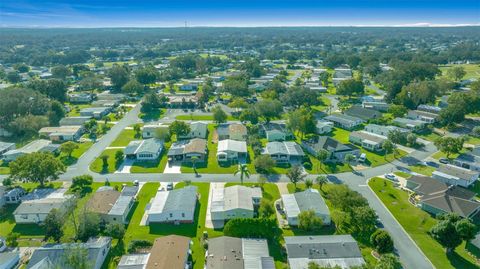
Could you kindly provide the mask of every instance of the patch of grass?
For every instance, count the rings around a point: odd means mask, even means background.
[[[390,153],[385,156],[385,154],[383,153],[376,153],[366,150],[362,148],[361,152],[366,154],[367,158],[366,164],[371,165],[369,166],[374,167],[382,165],[392,161],[396,159],[399,159],[407,155],[408,153],[400,149],[397,149],[397,153],[396,154]]]
[[[71,117],[81,116],[80,115],[80,110],[83,110],[81,109],[92,107],[92,105],[90,104],[68,104],[71,110],[66,116]]]
[[[330,136],[335,139],[342,143],[346,144],[350,143],[349,140],[350,131],[349,131],[339,128],[334,127],[329,135]]]
[[[61,153],[58,157],[58,158],[64,165],[69,166],[75,164],[80,157],[93,145],[93,142],[84,142],[80,143],[76,143],[79,147],[72,152],[71,156],[65,155],[67,154]]]
[[[480,137],[478,137],[468,136],[468,140],[465,142],[468,144],[476,145],[480,145]]]
[[[384,204],[413,239],[423,252],[435,266],[437,268],[444,268],[448,269],[453,268],[479,268],[475,265],[475,261],[468,254],[465,250],[465,243],[458,247],[451,255],[447,255],[444,248],[438,242],[428,235],[428,231],[438,222],[432,216],[411,204],[408,200],[408,193],[399,189],[394,188],[393,183],[387,180],[379,178],[374,178],[369,181],[369,185]]]
[[[10,173],[10,169],[7,163],[2,160],[0,160],[0,174],[4,174],[2,175],[8,174]]]
[[[406,179],[410,177],[411,175],[408,173],[400,171],[395,171],[397,172],[393,172],[394,174],[398,176]]]
[[[409,166],[409,169],[414,172],[417,173],[427,176],[432,176],[432,172],[435,171],[435,168],[430,166],[418,165],[412,165],[414,166]]]
[[[444,153],[440,151],[438,151],[430,157],[438,160],[442,158],[447,158],[447,155]],[[460,153],[456,154],[451,154],[449,155],[449,159],[454,159],[458,157],[461,153],[464,153],[468,151],[465,148],[461,150]]]
[[[141,137],[135,137],[135,131],[132,129],[124,129],[110,145],[110,147],[124,147],[128,145],[130,141],[137,139],[141,139]]]
[[[431,142],[435,142],[437,139],[441,137],[440,135],[436,133],[429,130],[430,131],[424,132],[426,133],[419,134],[419,138],[421,138]]]
[[[103,173],[101,174],[111,173],[115,172],[118,167],[121,164],[117,164],[115,158],[115,152],[119,149],[106,149],[108,150],[104,150],[102,154],[93,161],[90,166],[90,170],[97,173]],[[106,167],[103,166],[103,162],[101,158],[104,154],[108,156],[108,166]]]
[[[470,190],[476,193],[476,198],[480,200],[480,182],[478,181],[476,181],[473,186],[470,186],[469,189]]]
[[[463,67],[466,72],[466,74],[463,79],[478,78],[480,78],[480,65],[476,64],[457,64],[453,65],[445,65],[439,66],[439,68],[442,72],[442,75],[440,76],[446,76],[446,72],[445,71],[453,67],[459,66]]]
[[[166,112],[166,110],[165,108],[161,108],[163,109],[153,111],[148,113],[143,113],[143,112],[139,114],[139,118],[146,122],[151,121],[159,120]]]

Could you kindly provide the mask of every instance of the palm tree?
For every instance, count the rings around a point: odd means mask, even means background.
[[[307,189],[311,189],[313,185],[313,180],[311,179],[305,179],[305,185]]]
[[[393,152],[395,158],[395,145],[389,140],[385,140],[382,146],[385,152],[384,159],[386,160],[388,154]]]
[[[320,189],[323,193],[323,185],[328,183],[328,180],[326,176],[321,176],[323,175],[319,176],[316,179],[317,184],[319,184]]]
[[[238,175],[236,174],[240,173],[241,184],[243,185],[243,180],[245,175],[248,179],[250,175],[250,173],[246,164],[238,164],[237,170],[234,173],[234,175]]]
[[[320,149],[317,153],[316,156],[317,158],[320,162],[320,168],[324,173],[325,171],[323,167],[324,163],[328,158],[329,154],[329,152],[328,151],[324,149]]]
[[[199,159],[200,158],[196,156],[192,156],[191,158],[193,169],[196,175],[197,173],[198,175],[196,168],[196,164]]]

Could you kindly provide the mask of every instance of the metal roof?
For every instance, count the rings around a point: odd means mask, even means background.
[[[304,211],[313,210],[317,214],[326,215],[330,215],[329,210],[324,200],[316,189],[308,189],[304,191],[291,194],[286,194],[282,195],[282,200],[286,211],[290,217],[297,216],[300,212]]]
[[[283,154],[295,156],[301,156],[305,155],[301,147],[295,142],[291,141],[287,141],[281,142],[275,141],[273,142],[268,142],[265,149],[265,153],[270,155],[275,154]]]
[[[250,210],[254,210],[253,202],[253,198],[261,198],[262,196],[260,188],[254,188],[238,185],[224,188],[216,188],[213,193],[211,208],[211,211],[214,212],[227,211],[239,208]]]
[[[158,191],[154,199],[151,204],[151,207],[148,214],[158,214],[167,211],[182,211],[195,210],[195,208],[197,197],[197,186],[187,186],[180,189],[175,189],[171,191]]]
[[[228,139],[224,140],[222,140],[218,142],[218,145],[217,152],[230,151],[244,153],[248,152],[247,151],[247,145],[245,141],[239,141]]]

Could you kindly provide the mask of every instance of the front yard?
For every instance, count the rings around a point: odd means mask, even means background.
[[[445,249],[427,233],[437,222],[432,216],[411,204],[408,200],[409,194],[405,191],[395,188],[392,182],[379,178],[374,178],[369,181],[369,185],[376,194],[397,220],[403,227],[432,263],[438,268],[463,268],[467,269],[472,268],[478,268],[475,264],[474,259],[465,251],[465,243],[463,243],[451,254],[446,254]]]

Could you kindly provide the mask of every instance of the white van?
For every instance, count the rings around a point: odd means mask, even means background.
[[[366,154],[364,153],[362,153],[358,159],[358,161],[363,163],[364,162],[366,161]]]

